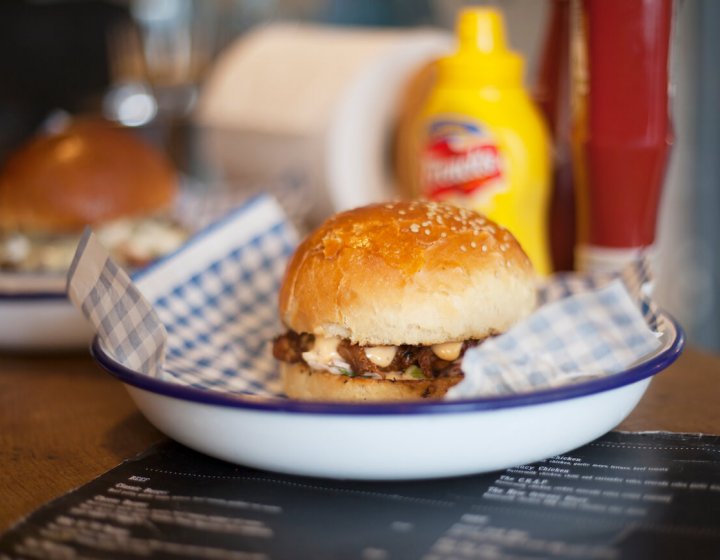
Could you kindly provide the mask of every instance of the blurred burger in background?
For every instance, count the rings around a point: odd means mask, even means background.
[[[0,271],[64,272],[70,264],[83,229],[90,225],[118,263],[128,268],[141,267],[180,246],[188,235],[171,217],[171,210],[178,194],[178,176],[172,164],[164,155],[132,132],[108,121],[97,119],[81,118],[68,121],[53,131],[34,137],[10,155],[0,172]]]

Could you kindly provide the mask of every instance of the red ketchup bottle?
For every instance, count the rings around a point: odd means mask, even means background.
[[[672,136],[668,107],[668,60],[673,0],[583,0],[577,20],[573,58],[573,151],[577,189],[579,243],[576,254],[576,267],[582,270],[616,270],[653,246],[658,209]]]

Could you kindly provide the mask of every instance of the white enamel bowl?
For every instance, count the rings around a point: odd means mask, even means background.
[[[308,403],[281,398],[263,398],[199,389],[156,379],[129,369],[109,357],[96,338],[91,351],[100,365],[124,383],[143,415],[162,432],[191,448],[234,463],[289,474],[335,478],[364,479],[413,479],[466,475],[498,470],[539,460],[574,449],[593,440],[617,426],[635,408],[653,377],[677,359],[685,343],[682,329],[670,316],[662,315],[661,348],[625,371],[609,377],[529,394],[456,401],[373,404]]]

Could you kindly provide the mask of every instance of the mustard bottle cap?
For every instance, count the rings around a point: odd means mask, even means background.
[[[459,13],[456,25],[458,48],[456,52],[449,56],[441,58],[438,62],[439,78],[442,85],[453,87],[481,87],[485,86],[508,87],[518,87],[522,86],[523,60],[521,56],[508,48],[503,15],[499,10],[492,8],[465,8]]]

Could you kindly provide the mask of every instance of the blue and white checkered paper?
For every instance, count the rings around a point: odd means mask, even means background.
[[[298,241],[293,228],[275,199],[260,195],[202,231],[178,251],[135,276],[132,280],[109,259],[106,252],[89,232],[80,245],[68,278],[68,292],[73,302],[95,326],[104,349],[118,361],[136,371],[187,386],[243,395],[282,396],[279,369],[271,353],[271,339],[282,331],[277,312],[277,295],[285,266]],[[535,314],[506,334],[486,342],[465,356],[466,378],[448,398],[467,398],[481,395],[528,391],[577,380],[588,375],[605,375],[622,369],[660,345],[651,327],[657,320],[645,291],[647,270],[641,263],[615,283],[611,277],[589,278],[572,275],[559,276],[540,289],[540,297],[546,302]]]
[[[267,396],[280,393],[278,368],[269,350],[269,342],[280,330],[276,300],[286,261],[297,243],[296,233],[273,198],[261,196],[253,199],[199,233],[178,251],[139,273],[131,281],[125,273],[117,268],[92,235],[86,233],[68,277],[68,292],[73,302],[95,326],[104,349],[115,359],[134,370],[184,385],[219,391]],[[140,347],[136,360],[127,360],[126,346],[138,341],[149,342],[154,327],[163,331],[165,340],[147,348]],[[88,296],[87,283],[100,285],[113,305],[97,307]],[[140,311],[133,307],[132,316],[119,317],[114,310],[130,308],[133,301],[146,302]],[[137,367],[152,356],[155,360],[154,367]],[[110,332],[103,328],[103,321],[112,325]],[[87,247],[93,247],[92,254],[88,254]]]
[[[448,392],[447,399],[461,399],[480,396],[520,393],[550,388],[620,372],[658,348],[662,343],[647,321],[658,321],[648,307],[648,318],[644,317],[638,301],[633,299],[622,279],[616,278],[602,287],[570,294],[554,301],[547,302],[528,318],[503,335],[493,338],[466,352],[461,365],[466,378]],[[573,288],[577,289],[588,284],[572,280]],[[559,286],[557,279],[549,289],[554,292]],[[566,291],[567,284],[560,291]]]
[[[69,298],[83,313],[93,325],[106,347],[111,348],[116,359],[133,370],[150,375],[158,375],[161,369],[166,346],[167,333],[152,306],[133,285],[126,272],[111,260],[107,251],[87,229],[81,240],[69,270],[67,290]]]

